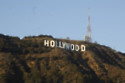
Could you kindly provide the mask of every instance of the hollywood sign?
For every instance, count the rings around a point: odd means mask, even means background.
[[[55,48],[54,47],[64,48],[63,49],[75,51],[80,51],[84,52],[86,49],[85,45],[81,44],[83,45],[73,44],[72,44],[65,42],[60,41],[48,40],[44,40],[44,46]]]

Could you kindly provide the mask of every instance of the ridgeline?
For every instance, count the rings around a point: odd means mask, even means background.
[[[58,39],[54,38],[51,36],[44,35],[34,36],[25,37],[21,39],[17,37],[13,37],[0,34],[0,83],[125,83],[125,54],[114,50],[109,47],[95,43],[90,43],[82,41],[69,40],[63,39]],[[75,44],[83,44],[87,47],[85,52],[80,52],[67,50],[59,48],[53,48],[44,46],[44,41],[45,39],[52,40],[58,40],[67,42]]]

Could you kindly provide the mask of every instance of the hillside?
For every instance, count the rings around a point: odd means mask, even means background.
[[[109,47],[101,45],[94,43],[89,43],[82,41],[59,39],[54,38],[51,36],[44,35],[34,36],[25,37],[22,39],[17,38],[19,37],[13,37],[0,34],[0,83],[125,83],[125,54],[123,53],[118,52],[114,50]],[[87,47],[85,52],[80,52],[67,50],[59,48],[53,48],[44,46],[44,41],[45,39],[52,40],[50,39],[64,41],[75,44],[83,44]]]

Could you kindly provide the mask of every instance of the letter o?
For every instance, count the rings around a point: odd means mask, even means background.
[[[75,50],[78,51],[79,51],[79,45],[75,45]]]
[[[55,47],[55,41],[53,40],[50,41],[50,46],[53,47]]]
[[[74,50],[74,44],[71,44],[71,50]]]

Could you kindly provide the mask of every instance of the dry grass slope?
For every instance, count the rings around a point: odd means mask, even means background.
[[[69,40],[61,39],[56,39],[51,36],[43,35],[26,37],[21,40],[17,37],[13,37],[7,36],[0,34],[0,83],[125,83],[125,54],[123,53],[118,52],[108,47],[93,43],[89,43],[82,41]],[[71,51],[59,48],[50,48],[43,46],[43,42],[44,38],[49,40],[54,39],[54,40],[63,41],[75,44],[83,44],[87,47],[85,52],[81,52]]]

